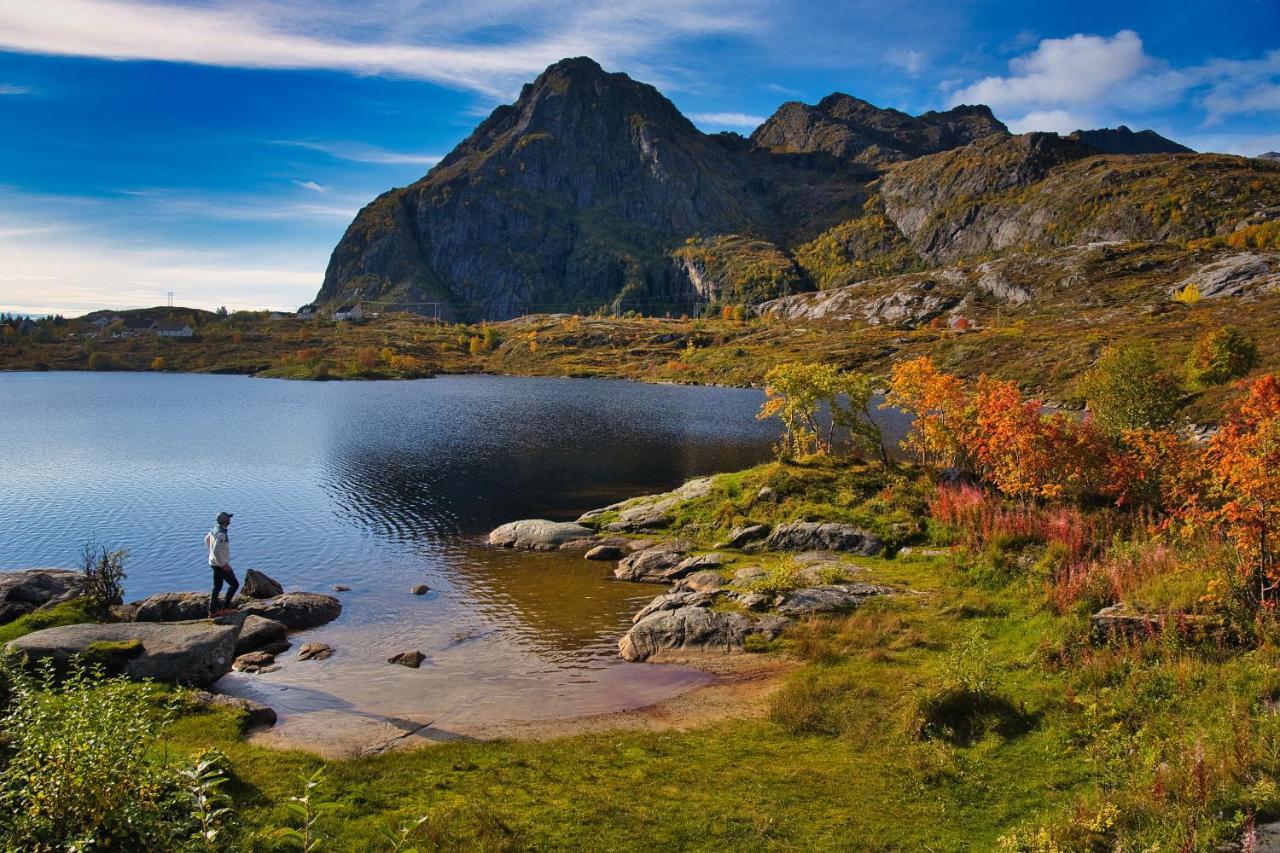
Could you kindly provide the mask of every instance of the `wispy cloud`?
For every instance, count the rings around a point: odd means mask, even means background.
[[[442,159],[441,155],[423,153],[395,151],[363,143],[338,141],[332,142],[289,140],[274,140],[275,144],[298,147],[321,152],[338,159],[364,163],[383,164],[412,164],[433,166]]]
[[[698,113],[690,116],[691,120],[698,124],[713,127],[730,127],[754,129],[766,121],[767,117],[736,112],[714,112],[712,113]]]
[[[920,74],[925,65],[925,56],[921,51],[913,49],[895,49],[888,52],[886,59],[892,65],[902,69],[910,75]]]
[[[318,69],[409,77],[480,92],[493,97],[508,97],[530,74],[563,57],[590,53],[605,62],[642,61],[647,52],[691,35],[751,32],[751,17],[742,7],[723,0],[696,0],[684,3],[644,2],[636,0],[553,3],[548,0],[487,0],[425,4],[391,0],[323,8],[314,4],[264,0],[231,0],[214,7],[194,7],[167,0],[60,0],[56,3],[0,2],[0,47],[16,52],[93,57],[116,60],[156,60],[243,68]],[[501,42],[483,38],[495,19],[525,22]]]
[[[0,83],[0,96],[13,95],[23,95],[31,93],[32,90],[28,87],[11,84]]]
[[[333,190],[333,186],[323,185],[311,180],[305,181],[294,180],[293,183],[299,187],[314,192],[322,194],[327,194]]]

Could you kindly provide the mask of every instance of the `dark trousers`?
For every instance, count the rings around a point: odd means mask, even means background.
[[[230,608],[234,596],[240,585],[233,571],[229,567],[221,566],[211,566],[213,577],[213,586],[210,598],[210,613],[215,612],[218,608],[218,596],[225,582],[227,586],[224,608]]]

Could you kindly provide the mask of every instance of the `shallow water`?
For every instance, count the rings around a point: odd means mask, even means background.
[[[334,583],[349,586],[338,621],[300,636],[332,644],[336,654],[324,662],[298,662],[286,652],[276,673],[225,676],[218,689],[265,700],[281,713],[280,731],[329,738],[334,720],[366,719],[398,731],[428,724],[439,734],[476,730],[490,724],[599,713],[647,705],[709,680],[708,675],[681,667],[626,664],[616,657],[616,643],[635,609],[662,589],[611,580],[611,564],[589,563],[577,555],[504,553],[481,544],[491,527],[520,517],[568,518],[624,497],[668,489],[695,475],[744,467],[768,458],[777,427],[753,419],[762,397],[758,391],[606,381],[467,376],[408,382],[314,383],[198,375],[52,373],[0,375],[0,446],[5,450],[0,485],[0,569],[74,564],[86,538],[129,549],[127,599],[134,600],[158,591],[206,588],[209,576],[202,539],[219,509],[236,513],[230,536],[236,573],[257,567],[290,588],[327,592]],[[414,648],[428,657],[419,671],[389,664],[385,658]],[[408,593],[417,582],[432,587],[425,597]]]

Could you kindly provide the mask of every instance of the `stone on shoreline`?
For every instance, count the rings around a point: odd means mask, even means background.
[[[277,713],[273,708],[253,700],[200,690],[196,692],[196,701],[202,705],[214,707],[223,707],[242,712],[245,716],[245,728],[268,727],[274,725],[277,720]]]
[[[710,493],[713,483],[713,477],[701,477],[687,482],[673,491],[639,497],[585,513],[577,520],[583,524],[596,524],[602,516],[612,512],[618,512],[617,520],[605,525],[605,529],[614,532],[634,532],[666,527],[673,519],[671,513],[680,503],[704,497]]]
[[[620,560],[614,572],[615,577],[621,580],[641,582],[669,582],[686,573],[693,571],[693,567],[680,568],[685,562],[685,550],[681,543],[666,543],[641,551],[635,552]]]
[[[715,600],[714,594],[688,591],[681,591],[660,595],[632,616],[632,624],[638,623],[654,613],[686,607],[709,607]]]
[[[763,542],[763,547],[768,550],[791,551],[836,551],[849,552],[864,556],[873,556],[883,551],[883,543],[873,535],[857,527],[847,524],[794,521],[777,527]]]
[[[490,545],[521,550],[546,551],[579,548],[586,549],[592,547],[595,531],[575,522],[556,522],[540,519],[527,519],[508,523],[500,526],[491,532],[488,539]]]
[[[332,621],[340,615],[342,606],[338,599],[332,596],[313,592],[289,592],[272,598],[241,603],[240,612],[259,616],[281,622],[290,630],[301,630],[317,627]]]
[[[725,579],[715,571],[705,570],[691,573],[678,580],[675,585],[675,589],[704,593],[718,592],[725,584]]]
[[[410,591],[412,595],[422,596],[431,590],[427,584],[417,584],[412,587]]]
[[[634,662],[646,660],[661,652],[668,651],[706,653],[710,652],[729,653],[742,651],[747,636],[758,635],[773,640],[789,622],[783,617],[763,617],[756,621],[739,613],[718,612],[696,606],[685,606],[675,609],[656,612],[637,622],[619,641],[619,654],[625,660]]]
[[[399,653],[388,659],[389,663],[397,664],[411,668],[417,669],[425,659],[425,655],[419,651],[414,650]]]
[[[626,553],[622,547],[614,545],[597,545],[586,552],[584,556],[586,560],[613,561],[618,560],[625,556]]]
[[[233,662],[232,669],[239,672],[257,673],[274,670],[275,655],[262,651],[256,651],[239,655]]]
[[[282,585],[262,572],[250,568],[245,574],[239,594],[247,598],[258,599],[267,599],[284,593]]]
[[[302,645],[297,656],[299,660],[325,660],[332,656],[333,651],[331,646],[327,644],[319,642],[310,642]]]
[[[164,592],[155,594],[132,604],[136,608],[133,619],[137,622],[168,622],[189,621],[203,619],[209,617],[210,592]]]
[[[98,650],[115,648],[128,649],[128,654],[113,656],[106,662],[110,670],[134,679],[148,678],[172,684],[203,686],[217,680],[230,669],[239,632],[239,625],[220,625],[205,621],[198,622],[81,624],[58,627],[34,632],[7,643],[6,649],[25,655],[30,660],[50,658],[59,666],[65,666],[72,655],[93,657]]]
[[[243,620],[235,650],[237,655],[260,650],[265,646],[284,640],[288,630],[286,625],[275,620],[255,615],[249,615]]]

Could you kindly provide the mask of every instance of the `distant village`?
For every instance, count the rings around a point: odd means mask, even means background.
[[[187,313],[188,320],[159,319],[133,312],[121,313],[105,311],[92,313],[71,321],[60,315],[36,318],[15,313],[0,314],[0,327],[6,336],[36,336],[49,325],[62,326],[68,323],[84,324],[89,328],[83,336],[90,339],[99,337],[122,338],[152,336],[175,339],[196,338],[199,322],[194,315]],[[294,312],[270,311],[267,316],[272,320],[314,320],[324,315],[316,304],[306,304]],[[359,322],[366,316],[360,304],[340,305],[328,312],[329,319],[335,322]],[[217,318],[230,316],[224,307],[213,313]],[[142,309],[151,315],[164,309]]]

